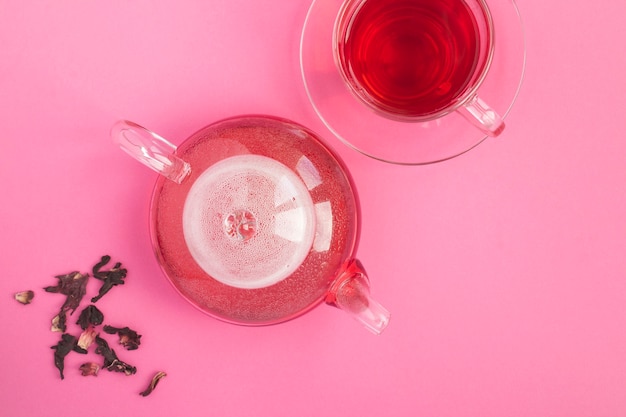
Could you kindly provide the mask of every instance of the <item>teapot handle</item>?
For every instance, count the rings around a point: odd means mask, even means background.
[[[369,281],[362,265],[358,260],[354,259],[347,262],[344,266],[342,271],[332,285],[326,297],[325,301],[329,304],[337,307],[349,314],[373,333],[377,335],[381,334],[388,324],[390,319],[390,314],[388,310],[370,297]]]
[[[119,145],[121,149],[140,162],[162,175],[179,184],[190,174],[191,168],[189,164],[175,155],[176,147],[164,138],[153,132],[133,122],[122,120],[114,124],[111,130],[111,137],[113,141]]]

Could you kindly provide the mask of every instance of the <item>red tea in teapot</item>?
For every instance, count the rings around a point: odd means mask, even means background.
[[[344,33],[340,33],[339,58],[343,73],[355,92],[365,101],[382,111],[408,117],[427,115],[448,107],[466,90],[478,65],[480,36],[474,13],[463,0],[362,0],[343,27]]]
[[[350,179],[345,175],[342,165],[312,133],[297,126],[273,119],[246,118],[223,121],[198,132],[177,149],[177,155],[191,165],[191,173],[180,185],[161,177],[157,183],[153,197],[151,218],[153,243],[161,265],[177,290],[198,308],[220,319],[243,324],[268,324],[294,317],[311,308],[323,300],[328,288],[355,249],[358,223],[358,206]]]
[[[323,301],[346,312],[375,334],[380,334],[389,322],[389,312],[369,296],[369,280],[360,262],[354,257],[358,243],[360,212],[355,189],[346,167],[315,133],[299,124],[273,116],[250,115],[225,119],[207,126],[194,134],[178,147],[157,134],[133,122],[120,119],[111,129],[111,137],[125,152],[160,174],[153,191],[150,214],[150,234],[155,254],[164,273],[182,296],[199,309],[216,318],[232,323],[246,325],[266,325],[284,322],[309,311]]]

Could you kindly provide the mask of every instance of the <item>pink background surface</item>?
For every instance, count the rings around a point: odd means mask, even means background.
[[[309,1],[0,1],[0,177],[2,181],[0,228],[0,315],[2,319],[0,414],[8,416],[342,416],[626,416],[626,155],[623,111],[626,107],[626,39],[623,32],[624,2],[608,0],[592,10],[581,2],[522,0],[518,3],[527,31],[528,60],[525,82],[501,140],[488,140],[470,153],[444,163],[421,167],[394,166],[371,160],[342,145],[322,125],[307,100],[299,73],[298,42]],[[128,158],[110,143],[108,129],[119,117],[134,120],[179,143],[202,126],[220,118],[247,113],[265,113],[291,118],[321,133],[349,165],[360,193],[363,218],[359,256],[370,274],[374,296],[392,312],[392,322],[382,337],[373,336],[335,309],[323,305],[299,319],[274,327],[246,328],[222,323],[198,312],[175,293],[161,273],[151,251],[147,227],[148,201],[156,175]],[[40,289],[55,282],[53,276],[76,269],[87,271],[106,252],[129,268],[126,286],[115,288],[98,303],[110,323],[127,324],[144,334],[139,351],[117,350],[120,358],[139,367],[134,377],[103,372],[96,378],[82,378],[76,368],[86,358],[75,354],[67,357],[66,380],[60,381],[49,349],[59,338],[48,327],[63,298]],[[169,373],[149,398],[137,396],[158,369]],[[25,307],[12,300],[13,292],[35,289],[34,303]],[[98,287],[92,280],[87,295],[94,295]]]

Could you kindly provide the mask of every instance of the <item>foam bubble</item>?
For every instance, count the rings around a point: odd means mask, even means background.
[[[198,177],[188,193],[183,210],[183,231],[186,243],[193,258],[206,273],[218,281],[234,287],[251,289],[270,286],[288,277],[299,267],[310,251],[315,234],[315,209],[306,185],[292,170],[276,160],[260,155],[240,155],[225,159],[211,166]]]

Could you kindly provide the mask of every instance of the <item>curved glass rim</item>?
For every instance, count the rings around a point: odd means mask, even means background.
[[[368,94],[366,95],[377,104],[369,103],[369,100],[355,92],[353,87],[349,91],[360,101],[371,108],[375,112],[385,117],[402,122],[416,123],[434,120],[453,112],[470,102],[477,94],[488,73],[492,63],[495,49],[495,41],[493,19],[489,8],[485,0],[475,0],[479,5],[484,17],[488,41],[486,50],[477,71],[469,78],[468,84],[449,105],[419,116],[413,115],[406,115],[386,110],[382,104]],[[339,49],[344,49],[339,46],[346,37],[346,33],[350,31],[350,27],[356,16],[367,0],[346,0],[342,5],[337,15],[333,29],[333,54],[338,71],[346,84],[351,84],[349,77],[341,62]],[[359,83],[355,80],[355,84],[360,87]],[[381,107],[377,107],[380,103]]]
[[[329,131],[344,144],[362,154],[378,161],[399,165],[426,165],[446,161],[466,153],[478,146],[490,136],[484,133],[480,133],[480,137],[472,144],[463,149],[452,152],[448,155],[421,161],[405,161],[376,155],[372,152],[362,149],[346,138],[328,121],[312,93],[313,86],[307,81],[307,69],[305,65],[305,46],[307,33],[311,20],[316,12],[319,5],[325,2],[341,0],[313,0],[305,18],[300,38],[299,55],[301,76],[307,96],[317,115]],[[510,101],[501,115],[503,120],[507,117],[516,101],[522,86],[526,69],[527,50],[525,29],[522,18],[515,0],[503,0],[508,2],[513,10],[519,26],[521,46],[521,61],[519,70],[519,79],[511,96]],[[487,68],[484,72],[478,86],[489,77],[489,69],[494,59],[494,52],[497,47],[497,34],[494,29],[491,34],[494,38],[495,47],[490,56]],[[424,120],[410,122],[403,121],[399,123],[418,124]],[[371,111],[372,117],[384,117],[375,114]],[[493,21],[493,17],[489,11],[489,18]],[[347,87],[345,93],[351,94]],[[332,47],[329,53],[333,54]],[[454,112],[450,110],[446,114]],[[468,97],[472,97],[471,93]]]

